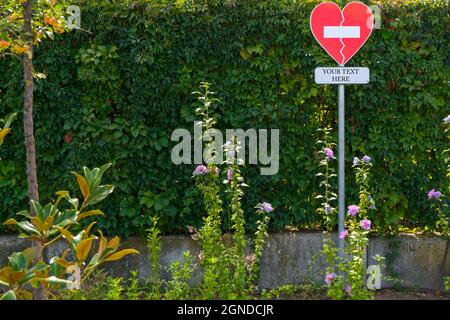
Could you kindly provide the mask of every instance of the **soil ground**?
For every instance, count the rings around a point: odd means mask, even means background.
[[[415,290],[402,290],[382,289],[376,296],[376,300],[450,300],[450,293],[442,294],[437,294],[433,291]]]
[[[438,293],[433,290],[413,289],[399,288],[401,289],[386,289],[378,290],[375,294],[375,300],[450,300],[450,292],[444,293]],[[282,290],[275,294],[254,297],[257,299],[266,298],[264,299],[299,300],[329,300],[323,288],[311,288],[307,289],[297,288],[289,292]]]

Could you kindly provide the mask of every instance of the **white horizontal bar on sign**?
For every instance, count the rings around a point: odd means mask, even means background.
[[[360,38],[360,27],[358,26],[325,26],[324,29],[324,38]]]
[[[365,84],[369,83],[370,77],[370,72],[369,68],[365,67],[317,67],[315,70],[315,82],[318,84]]]

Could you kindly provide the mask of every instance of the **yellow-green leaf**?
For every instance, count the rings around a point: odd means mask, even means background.
[[[82,219],[90,216],[97,215],[105,216],[105,214],[100,210],[93,210],[85,212],[79,214],[77,218],[77,220],[81,220]]]
[[[410,43],[410,47],[414,48],[412,49],[416,49],[420,46],[420,42],[414,41]]]
[[[36,247],[32,247],[28,248],[23,251],[22,252],[25,257],[28,263],[29,262],[30,262],[37,258],[39,253],[39,249]]]
[[[38,72],[34,72],[33,75],[34,78],[37,79],[46,79],[46,75],[44,73]]]
[[[66,259],[67,254],[70,252],[70,249],[66,249],[61,257],[57,257],[52,260],[51,263],[55,262],[61,265],[65,268],[67,269],[69,266],[74,265],[76,265],[72,262],[68,262]]]
[[[32,300],[33,298],[33,294],[32,292],[28,290],[16,289],[17,296],[21,299],[24,300]]]
[[[113,248],[113,249],[117,249],[119,247],[120,243],[120,238],[117,236],[113,238],[109,241],[107,246]]]
[[[240,50],[240,55],[244,60],[248,60],[251,56],[251,55],[247,50],[243,48],[243,49]]]
[[[11,218],[9,219],[2,224],[4,225],[17,225],[17,221],[15,219]]]
[[[56,226],[55,226],[58,230],[68,242],[68,243],[72,243],[73,239],[73,237],[71,233],[66,229]]]
[[[6,136],[11,130],[10,128],[8,128],[0,130],[0,141],[1,143]]]
[[[7,292],[1,296],[0,295],[0,300],[15,300],[17,299],[15,294],[13,290],[11,290]]]
[[[9,283],[11,284],[15,284],[23,279],[26,274],[26,272],[24,271],[11,271],[11,273],[9,275],[10,280]]]
[[[7,266],[0,270],[0,282],[3,283],[8,283],[6,284],[10,285],[10,274],[12,271],[11,267]]]
[[[49,230],[53,225],[54,221],[54,217],[55,216],[51,215],[45,220],[44,225],[45,231]]]
[[[45,226],[38,217],[35,216],[30,219],[31,222],[36,228],[39,232],[44,232],[45,230]]]
[[[119,260],[126,256],[126,255],[133,254],[139,254],[139,251],[138,251],[134,249],[125,249],[111,255],[104,260],[105,262],[108,261],[114,261]]]
[[[83,238],[87,238],[88,237],[90,232],[92,228],[96,223],[96,221],[92,222],[85,230],[85,234],[84,232]]]
[[[76,257],[78,262],[83,262],[88,256],[91,249],[94,238],[89,238],[81,241],[80,242],[76,247]]]
[[[56,201],[55,202],[55,206],[59,206],[58,205],[61,200],[62,199],[69,196],[69,193],[70,192],[62,190],[64,191],[59,191],[54,194],[58,196],[58,197]]]
[[[75,176],[81,191],[84,198],[85,199],[87,199],[90,195],[90,191],[89,186],[86,179],[82,176],[76,173],[73,173]]]
[[[103,236],[103,235],[100,230],[99,232],[100,234],[100,238],[98,250],[98,254],[101,255],[105,249],[107,245],[107,238]]]

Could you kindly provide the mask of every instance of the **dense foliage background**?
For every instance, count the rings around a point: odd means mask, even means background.
[[[318,228],[319,217],[313,212],[318,203],[314,198],[318,191],[317,169],[316,130],[327,125],[337,128],[336,87],[315,85],[312,72],[316,66],[333,66],[334,62],[314,40],[309,29],[309,15],[317,1],[204,1],[86,1],[73,2],[81,7],[82,28],[90,32],[75,31],[43,44],[35,54],[35,68],[46,75],[48,79],[38,81],[35,96],[35,118],[41,200],[48,200],[55,191],[65,188],[76,189],[70,171],[112,162],[113,166],[104,179],[117,187],[103,208],[109,215],[99,224],[110,232],[126,235],[143,233],[149,224],[149,215],[158,213],[164,232],[179,232],[188,225],[200,225],[203,214],[200,195],[191,179],[194,165],[172,165],[170,155],[174,143],[169,140],[175,128],[193,129],[195,97],[191,94],[201,81],[210,81],[222,102],[215,110],[219,128],[280,128],[280,172],[275,176],[260,176],[258,166],[248,166],[243,170],[249,185],[245,201],[251,228],[255,204],[263,200],[274,203],[273,228],[279,229],[287,225]],[[449,9],[447,1],[378,1],[382,10],[382,25],[347,66],[368,66],[371,71],[371,84],[346,86],[347,123],[348,203],[357,196],[350,168],[353,156],[370,155],[373,159],[373,195],[377,202],[377,209],[371,216],[376,226],[386,227],[400,223],[408,225],[432,225],[436,218],[428,203],[426,193],[431,188],[446,190],[445,171],[440,154],[447,143],[441,126],[442,120],[449,111]],[[1,222],[27,206],[24,146],[20,123],[16,121],[13,135],[0,151]],[[23,83],[20,63],[14,59],[0,59],[0,113],[21,112]]]

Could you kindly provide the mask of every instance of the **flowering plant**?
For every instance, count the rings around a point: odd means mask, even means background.
[[[359,187],[359,204],[352,204],[347,207],[346,224],[345,230],[341,231],[338,236],[341,241],[345,239],[346,245],[344,252],[340,252],[333,240],[329,237],[324,241],[323,252],[326,258],[328,265],[324,280],[328,288],[327,293],[332,299],[343,299],[347,297],[351,299],[368,299],[373,298],[373,294],[369,291],[365,285],[366,274],[365,273],[365,254],[368,243],[368,235],[372,227],[372,223],[368,216],[368,212],[375,209],[375,202],[369,191],[369,173],[372,166],[372,159],[367,155],[360,159],[355,157],[353,161],[353,169],[355,170],[356,180]],[[328,182],[330,177],[335,177],[334,173],[330,175],[330,172],[333,172],[329,165],[330,160],[334,158],[331,148],[325,148],[321,152],[324,156],[320,162],[320,167],[325,169],[318,175],[322,177],[321,187],[322,185],[326,194],[318,197],[325,200],[317,211],[323,214],[329,231],[336,223],[336,210],[330,207],[329,201],[337,199],[332,189],[332,185]],[[325,137],[329,137],[329,131],[324,129]],[[319,145],[325,142],[319,141]]]
[[[317,195],[316,198],[321,201],[320,205],[316,211],[319,215],[321,215],[324,221],[325,227],[330,232],[336,223],[337,211],[334,205],[338,196],[334,191],[332,182],[336,175],[332,163],[335,158],[333,149],[336,145],[331,140],[331,128],[326,128],[324,129],[318,129],[323,138],[316,143],[320,149],[318,153],[321,157],[319,164],[320,172],[315,176],[321,178],[320,185],[323,191],[323,194]]]
[[[258,218],[257,229],[253,242],[253,251],[248,253],[249,243],[245,236],[245,217],[241,202],[244,195],[243,188],[247,187],[241,174],[239,160],[235,157],[240,147],[240,142],[235,138],[223,146],[225,154],[232,155],[222,164],[226,167],[223,171],[214,162],[198,165],[193,172],[196,184],[202,193],[206,210],[203,227],[198,232],[198,239],[202,240],[201,263],[203,274],[203,283],[201,289],[203,299],[240,299],[245,298],[247,294],[254,289],[259,269],[259,261],[263,252],[269,220],[268,214],[273,210],[272,204],[265,202],[256,205]],[[209,91],[209,83],[202,83],[203,93],[196,92],[201,103],[195,112],[202,117],[203,132],[207,132],[215,122],[215,118],[211,115],[210,108],[212,102],[219,101],[210,97],[215,93]],[[221,185],[218,178],[223,174],[225,176],[223,181],[228,197],[226,202],[221,199]],[[201,138],[206,142],[206,150],[213,150],[212,146],[214,142],[211,137],[205,136]],[[224,213],[229,213],[228,226],[224,227]],[[223,234],[224,229],[228,230],[228,234]]]
[[[439,272],[439,278],[444,280],[444,284],[448,280],[448,276],[446,279],[444,276],[444,268],[447,260],[448,252],[450,244],[449,208],[447,198],[448,198],[445,194],[440,191],[435,189],[428,190],[427,196],[430,201],[432,201],[432,207],[434,207],[437,213],[438,217],[436,224],[436,228],[441,235],[442,236],[447,239],[444,253]],[[446,149],[441,153],[444,157],[444,163],[447,164],[447,177],[450,178],[450,149]],[[445,133],[450,132],[450,114],[443,119],[443,124],[445,127]],[[436,289],[439,291],[441,285]],[[450,191],[448,188],[447,191]]]

